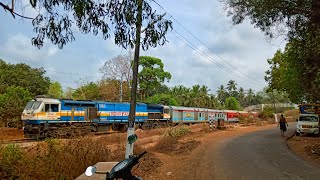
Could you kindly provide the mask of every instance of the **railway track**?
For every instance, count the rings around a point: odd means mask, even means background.
[[[3,141],[0,142],[0,144],[5,144],[3,145],[10,144],[15,144],[26,143],[35,142],[39,142],[42,140],[28,139],[16,139],[18,140]]]
[[[0,145],[16,144],[29,143],[38,142],[42,142],[46,140],[42,139],[39,139],[39,140],[27,138],[23,138],[25,139],[19,139],[7,141],[0,141]],[[118,131],[110,131],[108,132],[92,132],[86,135],[84,135],[84,137],[92,135],[99,136],[113,134],[118,133],[122,133]],[[60,137],[62,138],[53,138],[56,139],[73,139],[71,138],[64,138]]]

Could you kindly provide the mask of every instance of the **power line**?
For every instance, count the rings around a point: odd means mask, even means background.
[[[262,84],[263,83],[259,81],[253,78],[252,78],[246,74],[239,70],[227,61],[222,58],[222,57],[218,55],[204,43],[198,38],[189,30],[184,26],[175,18],[174,18],[172,14],[171,14],[162,6],[155,0],[151,0],[154,2],[163,10],[169,15],[170,15],[170,19],[171,18],[177,23],[185,30],[194,38],[203,45],[216,56],[220,59],[226,63],[234,69],[246,77],[246,78],[256,82],[260,84]]]
[[[225,67],[208,55],[200,50],[193,44],[179,33],[177,31],[173,30],[175,33],[172,32],[173,36],[174,35],[184,43],[192,49],[196,51],[196,52],[210,61],[216,64],[218,67],[227,72],[230,73],[236,77],[238,77],[238,74],[237,74],[231,70]],[[263,86],[263,85],[259,83],[259,84],[255,82],[254,84],[261,86]],[[246,82],[245,79],[239,79],[242,80],[245,82]]]

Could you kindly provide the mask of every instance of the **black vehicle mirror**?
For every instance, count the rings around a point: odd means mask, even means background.
[[[138,138],[136,134],[132,134],[134,135],[130,135],[128,138],[128,142],[129,144],[133,144],[137,139]]]
[[[298,122],[298,119],[295,120]]]

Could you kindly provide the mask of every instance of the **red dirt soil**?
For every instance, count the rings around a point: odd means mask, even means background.
[[[24,138],[23,134],[23,130],[21,130],[14,128],[0,128],[0,141],[6,141],[19,140]]]
[[[304,159],[318,164],[320,165],[320,137],[308,137],[304,136],[300,137],[294,136],[294,137],[288,140],[288,145],[292,151],[299,155]]]

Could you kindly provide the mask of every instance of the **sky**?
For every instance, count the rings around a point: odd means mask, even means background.
[[[273,57],[276,50],[284,48],[285,42],[280,39],[269,39],[258,29],[247,20],[239,25],[233,25],[230,17],[228,17],[222,4],[217,0],[186,0],[182,1],[162,0],[156,0],[167,12],[166,18],[170,18],[173,22],[173,31],[168,32],[167,37],[169,42],[163,46],[159,46],[155,48],[150,48],[146,51],[141,50],[141,55],[145,55],[157,57],[163,61],[165,70],[171,73],[172,77],[166,84],[170,87],[177,85],[183,85],[189,87],[197,84],[206,85],[211,89],[211,93],[215,93],[220,85],[226,86],[229,80],[235,80],[238,88],[242,86],[245,90],[251,88],[257,92],[268,85],[264,80],[265,72],[269,68],[267,60]],[[46,70],[46,74],[51,80],[60,82],[64,89],[68,87],[75,88],[85,81],[97,81],[102,78],[99,68],[108,60],[118,55],[127,55],[128,51],[114,44],[114,39],[103,40],[101,36],[83,35],[74,27],[74,35],[76,39],[61,49],[47,40],[43,48],[39,49],[31,45],[31,38],[36,35],[33,31],[32,21],[19,18],[13,19],[10,13],[6,13],[0,8],[0,28],[0,58],[10,63],[25,63],[33,67],[42,67]],[[29,0],[20,0],[16,5],[16,12],[29,17],[34,17],[38,14],[27,6]],[[160,14],[166,12],[153,2],[149,3]]]

